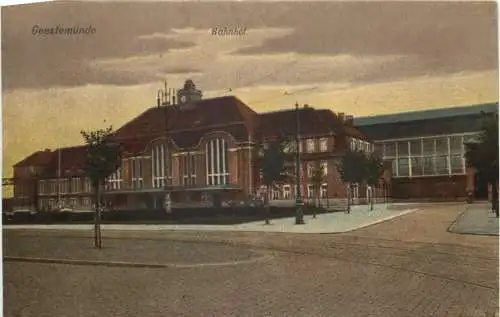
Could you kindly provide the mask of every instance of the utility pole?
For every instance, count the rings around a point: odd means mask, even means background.
[[[303,213],[303,203],[301,195],[301,184],[300,173],[301,167],[300,148],[299,143],[300,145],[300,119],[299,114],[300,112],[298,102],[295,106],[296,118],[296,128],[295,143],[296,147],[295,156],[295,165],[296,169],[295,173],[296,179],[296,195],[295,200],[296,214],[295,225],[304,224]]]

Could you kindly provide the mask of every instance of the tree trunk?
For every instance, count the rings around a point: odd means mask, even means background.
[[[316,208],[319,208],[319,198],[320,200],[319,191],[319,186],[318,189],[317,188],[315,195],[316,193],[316,203],[315,205],[317,206],[313,206],[313,211],[312,209],[313,217],[314,218],[316,218]]]
[[[370,211],[373,211],[374,204],[373,199],[374,201],[373,188],[372,186],[369,186],[369,188],[368,192],[370,197],[369,198],[370,207]]]
[[[264,197],[265,201],[264,200],[265,216],[265,223],[266,225],[270,224],[270,199],[271,191],[270,186],[267,186],[267,191]]]
[[[347,185],[347,213],[350,213],[351,205],[351,186],[349,182]]]
[[[499,218],[498,198],[498,183],[495,181],[493,181],[491,185],[492,185],[492,209],[495,213],[496,217]]]
[[[101,197],[100,182],[96,187],[96,206],[94,224],[94,234],[95,246],[96,248],[100,248],[102,247],[101,240],[101,212],[100,203]]]

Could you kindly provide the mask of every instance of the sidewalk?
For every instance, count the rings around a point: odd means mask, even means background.
[[[453,224],[448,229],[449,232],[463,234],[486,235],[499,235],[499,219],[494,215],[496,214],[490,212],[491,207],[488,203],[483,205],[469,205],[463,213],[459,215]]]
[[[376,204],[371,212],[368,205],[353,206],[350,214],[343,212],[339,212],[319,215],[314,219],[310,216],[305,216],[305,225],[295,225],[295,218],[287,218],[271,220],[271,224],[265,225],[263,221],[249,223],[237,225],[147,225],[121,224],[119,225],[107,224],[102,225],[103,230],[156,230],[197,231],[239,231],[262,232],[312,233],[338,233],[352,231],[391,219],[418,210],[415,208],[401,209],[393,208],[389,205],[385,204]],[[74,230],[89,230],[93,228],[93,225],[6,225],[3,229],[51,229]]]

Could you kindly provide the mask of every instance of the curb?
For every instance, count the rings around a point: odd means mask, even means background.
[[[338,234],[350,232],[365,228],[374,225],[420,210],[417,208],[412,208],[414,209],[404,210],[403,212],[391,215],[385,218],[375,220],[374,222],[366,224],[360,226],[339,231],[315,231],[311,232],[297,231],[285,231],[283,228],[269,231],[265,230],[255,230],[244,228],[229,228],[222,226],[216,227],[210,226],[207,228],[193,228],[196,226],[182,228],[183,225],[173,225],[169,228],[157,227],[161,225],[151,224],[152,228],[143,227],[141,228],[125,227],[128,225],[122,225],[122,228],[105,227],[103,224],[102,231],[151,231],[176,232],[180,231],[191,232],[195,231],[200,232],[219,232],[266,233],[289,234]],[[83,227],[72,227],[72,225],[61,225],[66,227],[62,228],[58,225],[54,224],[54,225],[10,225],[3,226],[3,230],[55,230],[80,231],[93,230],[93,225],[89,224],[82,225]],[[309,223],[320,220],[322,218],[311,219],[307,222]],[[132,223],[130,226],[134,226]]]
[[[165,263],[147,263],[131,262],[109,261],[85,260],[68,259],[46,258],[26,257],[4,256],[3,259],[4,262],[22,262],[27,263],[60,264],[84,266],[96,266],[115,267],[138,268],[189,268],[212,267],[228,266],[244,264],[250,264],[261,261],[269,260],[273,257],[270,254],[246,260],[235,261],[229,262],[185,264]]]

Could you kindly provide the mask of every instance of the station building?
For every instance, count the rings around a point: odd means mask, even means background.
[[[219,201],[243,201],[258,194],[262,188],[260,172],[254,164],[261,144],[277,138],[294,139],[296,134],[296,117],[300,121],[301,189],[304,199],[311,199],[317,195],[311,180],[314,167],[321,164],[324,168],[324,182],[319,189],[321,198],[339,199],[347,195],[336,167],[343,152],[349,147],[372,151],[373,147],[366,136],[355,127],[352,116],[307,106],[293,107],[279,111],[258,113],[234,96],[205,99],[192,81],[187,80],[182,88],[169,100],[149,108],[116,130],[113,137],[123,146],[123,157],[120,169],[107,180],[104,196],[105,201],[117,208],[151,209],[162,208],[166,192],[170,194],[173,206],[201,206]],[[84,172],[85,156],[85,145],[36,152],[14,165],[14,198],[16,205],[28,208],[53,209],[60,200],[65,207],[88,209],[92,203],[91,185]],[[295,184],[282,184],[272,192],[272,199],[292,202],[295,196]]]

